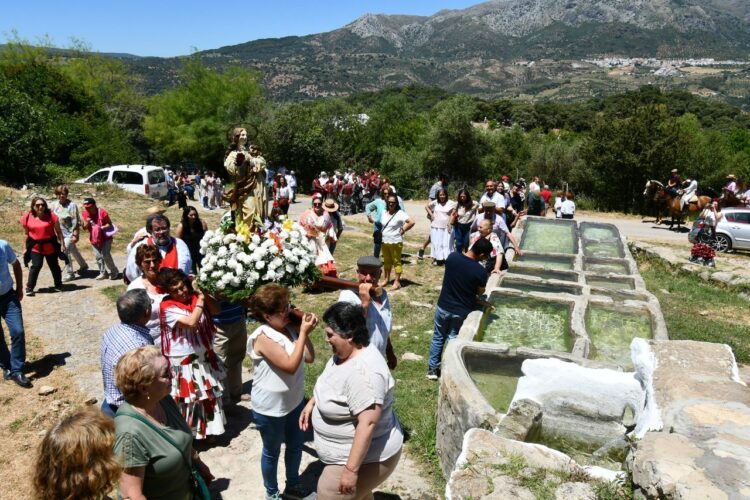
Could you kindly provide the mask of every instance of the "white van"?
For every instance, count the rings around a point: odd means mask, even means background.
[[[159,199],[166,198],[168,194],[168,188],[165,170],[161,167],[146,165],[117,165],[98,170],[86,178],[76,180],[75,183],[89,183],[93,184],[106,183],[110,183],[115,184],[125,190],[148,196],[155,199]]]

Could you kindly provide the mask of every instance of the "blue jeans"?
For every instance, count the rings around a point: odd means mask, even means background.
[[[0,318],[4,318],[10,335],[11,345],[11,350],[9,351],[4,335],[1,321],[0,324],[0,365],[9,370],[11,374],[21,373],[26,359],[25,344],[25,337],[21,305],[17,297],[15,290],[11,289],[8,293],[0,296]]]
[[[278,493],[277,470],[278,462],[282,442],[286,445],[284,458],[286,471],[286,488],[293,486],[299,482],[299,471],[304,441],[304,434],[299,427],[299,416],[306,403],[304,399],[298,406],[287,415],[280,417],[267,416],[253,411],[254,421],[261,435],[263,445],[261,460],[261,468],[264,485],[269,496]]]
[[[465,318],[445,310],[437,306],[434,317],[434,331],[430,349],[429,360],[429,369],[436,370],[440,368],[441,360],[444,344],[457,336]]]
[[[454,226],[454,231],[453,233],[455,241],[455,251],[462,252],[469,249],[469,240],[471,224],[464,224],[456,223]]]
[[[375,243],[374,241],[373,252],[373,256],[377,258],[381,257],[380,256],[381,250],[381,243]],[[374,231],[381,230],[382,232],[382,222],[378,221],[374,223]]]

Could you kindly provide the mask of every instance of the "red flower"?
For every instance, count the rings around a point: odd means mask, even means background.
[[[245,156],[243,153],[239,153],[236,155],[235,164],[238,166],[245,162]]]

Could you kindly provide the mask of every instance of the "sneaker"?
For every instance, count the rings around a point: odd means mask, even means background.
[[[108,279],[108,274],[104,273],[101,273],[94,279],[99,280],[103,280]]]
[[[424,255],[425,251],[422,247],[422,249],[419,249],[418,254],[418,259],[422,260],[424,259]]]
[[[4,374],[4,379],[7,380],[12,381],[21,387],[26,388],[32,388],[33,384],[30,381],[24,374],[19,372],[13,373],[8,372],[7,374]]]
[[[53,286],[51,289],[52,292],[54,293],[58,293],[63,291],[62,285],[58,285],[60,286]]]
[[[114,281],[116,280],[120,280],[121,278],[121,273],[117,272],[119,273],[110,276],[110,279]]]
[[[437,369],[429,369],[427,373],[426,378],[430,380],[438,380],[439,376],[439,370]]]
[[[32,297],[35,295],[35,291],[30,289],[26,289],[24,293],[26,297]]]
[[[283,492],[283,497],[285,498],[297,500],[316,500],[317,496],[316,492],[314,491],[311,492],[300,484],[289,487],[288,485]]]
[[[72,281],[76,279],[76,275],[72,273],[71,274],[67,274],[64,278],[63,281],[68,282]]]
[[[79,274],[83,274],[87,272],[89,270],[89,266],[87,265],[80,267],[78,271]]]
[[[271,495],[270,496],[267,492],[265,495],[265,500],[282,500],[282,496],[281,496],[280,492],[277,491],[275,494]]]

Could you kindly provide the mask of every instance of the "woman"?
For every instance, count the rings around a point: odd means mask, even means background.
[[[326,311],[323,318],[326,325],[326,343],[332,347],[333,355],[315,384],[314,395],[302,411],[299,423],[302,430],[307,431],[312,423],[316,450],[325,467],[318,481],[317,496],[322,499],[359,499],[372,498],[373,489],[387,479],[395,469],[400,458],[403,441],[403,433],[393,408],[395,383],[384,358],[376,347],[370,344],[366,321],[360,306],[338,301]]]
[[[383,189],[380,193],[380,197],[373,200],[366,205],[364,210],[369,222],[373,225],[373,256],[380,258],[382,242],[382,215],[386,208],[386,199],[389,193],[388,189]]]
[[[430,235],[431,249],[431,256],[433,259],[433,265],[438,265],[443,264],[452,250],[451,246],[450,227],[449,223],[452,216],[456,209],[456,203],[448,200],[447,191],[444,189],[439,189],[436,200],[430,202],[425,208],[431,221],[431,231]]]
[[[390,279],[391,269],[395,268],[395,278],[391,290],[395,291],[401,288],[400,280],[402,272],[402,267],[401,258],[403,247],[403,237],[406,232],[413,227],[415,223],[404,211],[399,208],[398,198],[395,194],[391,194],[386,197],[387,210],[382,216],[381,220],[382,232],[382,248],[384,267],[384,281],[381,286],[386,287]]]
[[[287,215],[292,198],[292,190],[288,185],[285,176],[279,174],[277,188],[275,194],[275,201],[277,202],[282,214]]]
[[[709,204],[704,209],[700,215],[700,217],[704,219],[706,226],[710,229],[712,237],[716,237],[716,226],[723,216],[723,214],[721,213],[719,205],[717,201],[714,201]]]
[[[192,262],[192,272],[196,275],[201,265],[203,256],[200,252],[200,242],[207,229],[207,225],[205,221],[200,218],[197,208],[193,206],[189,206],[183,211],[181,223],[177,227],[175,236],[185,242],[189,250]]]
[[[206,208],[212,209],[216,209],[215,202],[215,175],[213,171],[209,171],[204,179],[206,186],[206,191],[205,195],[206,203],[205,202]]]
[[[560,211],[562,219],[574,219],[575,209],[574,196],[572,191],[567,191],[565,200],[561,205]]]
[[[115,229],[107,211],[97,207],[95,200],[87,197],[84,201],[84,211],[82,215],[83,221],[82,227],[89,231],[91,243],[99,270],[99,274],[96,279],[101,280],[109,278],[116,281],[120,276],[119,271],[111,255],[112,240]]]
[[[35,295],[34,289],[37,283],[38,275],[45,260],[52,274],[54,283],[53,291],[62,291],[62,273],[57,259],[66,249],[63,235],[57,215],[51,212],[42,196],[32,196],[30,210],[22,217],[21,221],[26,237],[26,251],[23,258],[26,265],[30,259],[31,263],[25,294],[30,297]]]
[[[77,205],[68,198],[69,190],[66,185],[60,185],[55,188],[55,194],[58,200],[52,204],[51,210],[58,217],[64,240],[68,261],[65,266],[65,281],[70,281],[76,278],[72,264],[72,259],[75,259],[79,267],[79,276],[88,270],[88,265],[80,253],[76,246],[79,239],[81,220],[80,214]]]
[[[456,204],[456,211],[452,219],[454,241],[455,251],[462,252],[469,247],[469,238],[471,225],[475,218],[479,207],[478,203],[473,201],[467,189],[461,189],[458,193]]]
[[[205,297],[201,291],[193,291],[190,280],[182,271],[163,267],[159,272],[157,282],[160,288],[168,294],[160,304],[161,350],[169,361],[172,374],[172,395],[197,440],[223,434],[226,421],[221,400],[223,387],[219,381],[224,378],[223,368],[213,349],[213,342],[216,330],[210,315],[219,313],[220,309],[217,303],[209,297]]]
[[[299,223],[304,228],[312,248],[314,248],[316,256],[315,263],[324,275],[335,277],[337,276],[337,272],[334,259],[327,245],[327,241],[336,241],[336,236],[331,217],[325,210],[323,206],[323,198],[316,194],[312,199],[312,208],[307,210],[300,216]]]
[[[563,192],[558,190],[555,198],[554,205],[555,214],[555,218],[562,218],[561,210],[564,199],[562,193]]]
[[[115,426],[113,420],[94,408],[87,407],[63,419],[47,431],[40,445],[34,468],[33,479],[35,498],[68,500],[79,499],[89,499],[93,500],[106,499],[117,483],[121,470],[113,452],[115,441]]]
[[[260,287],[250,299],[250,309],[257,320],[264,322],[248,338],[247,351],[253,362],[254,372],[251,399],[254,420],[262,439],[261,470],[266,491],[266,499],[281,499],[277,479],[277,469],[281,444],[285,444],[286,486],[284,495],[304,497],[299,481],[299,472],[304,436],[298,425],[299,417],[304,405],[304,363],[312,363],[314,359],[314,348],[309,335],[318,322],[314,314],[304,314],[298,334],[290,325],[289,292],[285,287],[271,283]]]
[[[117,364],[115,370],[117,387],[123,394],[125,401],[119,408],[115,418],[116,436],[114,449],[121,461],[123,469],[120,479],[120,491],[122,498],[137,500],[145,499],[193,500],[193,487],[191,483],[191,462],[207,482],[214,479],[208,468],[192,450],[193,436],[178,407],[170,395],[172,373],[169,364],[156,346],[145,346],[125,353]]]
[[[131,282],[128,286],[127,290],[138,289],[145,289],[151,301],[152,306],[150,319],[145,325],[149,330],[155,345],[160,345],[161,339],[160,308],[160,304],[166,295],[158,285],[157,281],[158,277],[158,272],[162,261],[162,257],[157,247],[150,245],[140,245],[136,250],[135,261],[142,273],[143,274]]]

